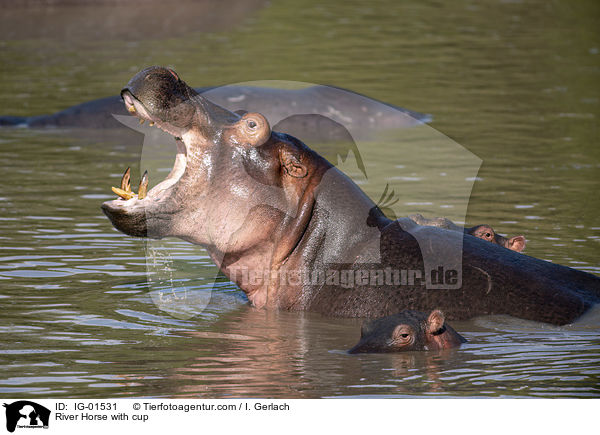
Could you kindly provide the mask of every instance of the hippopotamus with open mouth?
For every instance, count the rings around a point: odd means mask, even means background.
[[[594,275],[527,256],[463,233],[415,223],[409,228],[387,218],[379,208],[355,183],[298,139],[284,133],[272,131],[265,117],[258,113],[231,112],[205,99],[168,68],[150,67],[136,74],[121,92],[127,111],[176,137],[177,153],[174,166],[167,178],[148,191],[147,179],[141,182],[141,195],[131,192],[128,179],[117,190],[121,198],[103,203],[102,209],[117,229],[131,236],[157,238],[173,236],[203,246],[223,273],[245,292],[251,304],[257,307],[315,311],[326,315],[376,318],[390,315],[408,309],[430,312],[434,307],[443,310],[449,320],[464,319],[487,314],[505,314],[538,321],[562,324],[570,323],[600,301],[600,279]],[[451,246],[456,241],[461,241],[461,252],[437,249],[435,253],[460,260],[461,268],[444,274],[454,286],[431,288],[424,279],[426,246]]]

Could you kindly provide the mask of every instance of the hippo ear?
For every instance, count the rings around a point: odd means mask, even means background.
[[[304,178],[308,174],[308,170],[306,166],[300,161],[299,157],[290,151],[286,149],[280,149],[280,156],[281,164],[287,174],[295,178]]]
[[[175,78],[175,79],[179,81],[180,79],[176,72],[172,69],[171,68],[167,68],[167,69]]]
[[[234,133],[232,139],[241,145],[253,147],[260,146],[268,140],[271,134],[270,126],[266,118],[259,113],[253,112],[249,113],[245,113],[238,122],[234,124]]]
[[[507,247],[512,250],[518,252],[520,252],[524,250],[526,245],[526,240],[524,236],[520,235],[521,236],[515,236],[511,238],[507,241]]]
[[[428,317],[427,322],[427,333],[434,334],[442,329],[444,325],[445,320],[445,316],[441,311],[436,309],[432,311]]]

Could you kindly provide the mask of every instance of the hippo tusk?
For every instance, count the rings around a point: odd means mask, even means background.
[[[149,180],[148,177],[148,173],[149,172],[145,171],[142,177],[140,182],[139,187],[138,199],[140,200],[145,198],[146,197]]]
[[[121,188],[111,187],[112,191],[122,198],[127,200],[132,198],[136,195],[131,191],[131,185],[130,181],[131,173],[130,167],[128,167],[124,173],[121,180],[120,187]]]
[[[120,189],[126,192],[131,192],[130,175],[130,167],[128,167],[122,177]]]
[[[112,191],[122,198],[126,200],[133,198],[136,195],[132,192],[128,192],[119,188],[113,187],[111,187]]]

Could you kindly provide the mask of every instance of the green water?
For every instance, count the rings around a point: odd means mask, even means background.
[[[25,115],[48,113],[88,100],[116,94],[137,70],[152,64],[170,65],[192,86],[206,86],[260,80],[282,80],[335,85],[434,116],[431,126],[483,160],[468,203],[467,224],[488,223],[502,233],[526,235],[527,254],[599,274],[600,232],[600,148],[598,142],[600,55],[600,4],[593,1],[530,1],[380,2],[253,2],[209,7],[184,2],[176,11],[144,11],[137,2],[126,6],[4,8],[0,15],[0,114]],[[0,351],[0,395],[7,397],[172,397],[499,396],[587,397],[600,395],[600,316],[595,313],[578,325],[557,328],[505,318],[483,318],[452,325],[470,340],[462,349],[444,354],[418,353],[351,357],[343,353],[359,338],[358,320],[328,319],[311,314],[263,312],[248,307],[241,291],[221,277],[214,283],[216,270],[202,250],[173,239],[164,242],[179,254],[174,264],[185,270],[183,282],[191,292],[211,295],[210,305],[191,317],[173,317],[155,304],[156,289],[148,283],[145,244],[116,232],[98,208],[126,166],[139,161],[138,149],[109,136],[85,137],[68,131],[0,129],[0,166],[3,175],[0,196],[0,304],[2,316]],[[390,146],[371,149],[367,164],[373,176],[397,177],[400,210],[434,216],[460,217],[453,199],[413,180],[419,156]],[[364,189],[377,200],[380,191]]]

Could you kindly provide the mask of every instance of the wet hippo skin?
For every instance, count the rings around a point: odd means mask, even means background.
[[[600,279],[594,275],[527,256],[463,233],[432,226],[421,226],[413,221],[409,232],[397,221],[390,220],[351,180],[299,140],[282,132],[272,131],[266,118],[257,112],[233,113],[205,99],[181,80],[173,70],[152,66],[138,73],[121,92],[129,112],[167,132],[175,138],[177,150],[175,165],[167,178],[149,190],[142,181],[142,197],[131,192],[118,199],[104,203],[101,208],[117,229],[134,237],[176,237],[203,246],[223,273],[243,290],[252,304],[259,308],[315,311],[329,316],[384,317],[408,309],[430,312],[434,308],[443,310],[447,319],[466,319],[485,314],[506,314],[527,319],[558,324],[571,323],[600,300]],[[449,246],[461,241],[461,252],[449,251],[448,255],[463,260],[459,271],[450,271],[461,276],[458,287],[430,288],[421,280],[397,281],[361,279],[382,270],[425,271],[424,245]],[[343,285],[339,276],[358,277],[352,285]],[[321,272],[328,276],[325,280],[318,279]]]
[[[396,314],[367,322],[362,326],[360,340],[348,353],[398,352],[405,351],[438,350],[454,348],[458,347],[467,340],[459,334],[449,325],[445,323],[445,315],[439,310],[433,310],[429,314],[412,310],[405,310]]]

